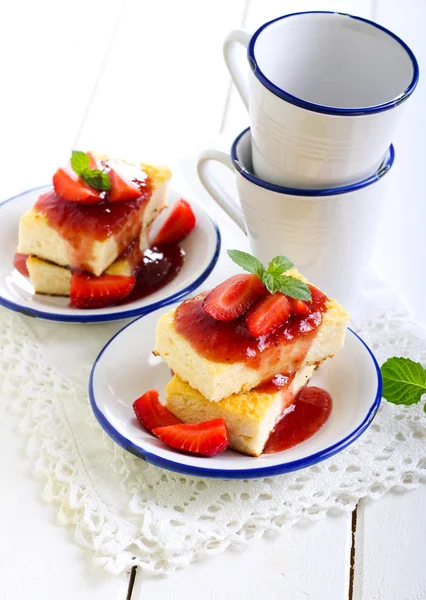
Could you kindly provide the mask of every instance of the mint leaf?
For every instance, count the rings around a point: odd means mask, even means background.
[[[264,268],[261,262],[256,258],[248,253],[242,251],[236,250],[228,250],[227,253],[232,260],[246,271],[256,275],[262,280],[262,276],[264,272]]]
[[[297,299],[308,301],[312,301],[312,297],[311,292],[307,284],[300,280],[294,277],[282,275],[280,278],[281,282],[280,286],[279,291],[290,297]]]
[[[281,291],[282,279],[281,275],[274,273],[264,272],[264,273],[261,279],[262,282],[270,293],[273,294],[277,292],[277,291]]]
[[[276,273],[280,275],[291,269],[295,265],[287,257],[283,256],[277,256],[269,263],[267,271],[270,273]]]
[[[80,176],[87,170],[90,162],[90,158],[85,152],[79,151],[72,151],[71,166],[75,173]]]
[[[273,294],[277,292],[281,292],[286,295],[294,298],[308,301],[312,300],[310,289],[304,282],[291,276],[278,275],[277,273],[271,273],[265,272],[262,278],[262,281],[269,292]]]
[[[111,189],[111,184],[110,179],[108,174],[100,170],[96,169],[87,169],[80,174],[80,176],[83,181],[91,187],[97,190],[106,191]]]
[[[233,261],[245,270],[258,276],[270,293],[273,294],[279,291],[291,297],[302,300],[311,301],[312,297],[309,287],[302,281],[294,277],[282,274],[294,266],[292,262],[285,256],[276,256],[269,264],[266,271],[261,262],[256,258],[248,253],[237,250],[228,250],[227,253]]]
[[[80,151],[72,151],[71,162],[71,166],[75,173],[87,184],[91,187],[97,190],[106,191],[111,189],[111,184],[109,175],[103,171],[96,169],[89,169],[90,160],[89,156],[84,152]]]
[[[410,359],[401,357],[394,357],[389,359],[382,365],[381,370],[383,381],[383,397],[391,403],[409,405],[419,402],[420,398],[426,391],[426,371],[421,364]]]

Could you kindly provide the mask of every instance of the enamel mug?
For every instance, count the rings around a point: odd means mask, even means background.
[[[225,61],[238,90],[249,112],[252,140],[253,170],[260,179],[279,185],[308,189],[338,187],[362,180],[379,168],[390,145],[405,103],[416,87],[419,74],[418,64],[412,51],[398,36],[372,21],[345,14],[325,12],[305,12],[282,16],[261,26],[253,35],[241,30],[230,32],[224,44]],[[235,51],[238,44],[247,47],[248,67],[237,60]]]
[[[276,255],[284,255],[294,262],[297,269],[311,281],[347,307],[353,306],[363,288],[363,280],[372,255],[384,192],[385,176],[391,168],[394,161],[394,148],[390,146],[380,167],[366,178],[354,184],[342,187],[317,190],[282,187],[262,180],[253,174],[250,129],[246,129],[233,142],[230,155],[217,150],[206,150],[200,156],[197,167],[200,180],[213,198],[229,215],[248,236],[251,253],[266,264]],[[209,161],[218,161],[236,172],[237,187],[241,208],[227,194],[208,168]]]

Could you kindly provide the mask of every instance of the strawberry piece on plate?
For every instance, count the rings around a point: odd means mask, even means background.
[[[153,429],[153,433],[167,445],[178,450],[208,457],[214,456],[225,450],[229,444],[229,436],[226,424],[223,418],[220,418],[196,424],[181,424]]]
[[[226,280],[209,292],[203,303],[203,307],[204,311],[216,320],[228,322],[235,320],[245,314],[252,304],[267,292],[264,286],[256,275],[240,274],[232,277]]]
[[[94,189],[84,183],[75,172],[70,169],[59,168],[53,176],[53,184],[56,194],[63,199],[68,201],[92,204],[100,202],[103,199],[102,192]]]
[[[288,299],[292,307],[292,310],[293,314],[306,316],[310,314],[312,312],[310,307],[304,301],[287,296]]]
[[[112,202],[117,202],[137,199],[141,195],[141,191],[137,183],[129,180],[122,176],[111,167],[108,173],[110,178],[111,188],[108,192],[108,199]]]
[[[188,202],[183,199],[179,199],[175,204],[172,209],[170,214],[158,233],[154,241],[154,245],[177,243],[181,241],[191,232],[195,225],[196,221],[195,216]]]
[[[28,254],[24,254],[15,252],[14,261],[13,263],[18,272],[27,277],[31,276],[30,275],[28,269],[26,265],[26,262],[29,256]]]
[[[292,307],[288,298],[283,294],[279,292],[267,296],[257,302],[248,312],[245,319],[249,331],[252,336],[256,338],[268,335],[273,332],[279,327],[286,322],[292,312]]]
[[[76,272],[72,274],[70,299],[72,306],[79,308],[100,308],[112,305],[123,299],[130,294],[135,284],[135,276],[108,275],[104,275],[97,277],[82,273]]]
[[[150,433],[154,429],[180,424],[182,421],[173,415],[159,400],[159,394],[157,390],[153,389],[148,391],[139,398],[133,403],[133,410],[140,424],[146,428]]]

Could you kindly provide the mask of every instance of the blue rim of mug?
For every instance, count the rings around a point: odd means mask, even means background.
[[[253,35],[250,40],[247,50],[247,55],[251,70],[260,83],[275,95],[288,102],[301,108],[312,111],[331,115],[352,116],[356,116],[377,113],[392,109],[406,100],[414,90],[418,82],[419,76],[419,68],[417,60],[414,54],[407,44],[400,38],[396,34],[375,22],[364,18],[344,13],[329,11],[308,11],[304,12],[299,12],[281,16],[270,21],[262,25]],[[320,14],[336,15],[358,20],[368,24],[385,33],[398,42],[408,55],[412,63],[413,71],[413,76],[410,84],[398,97],[389,101],[375,106],[352,108],[340,108],[318,104],[304,100],[285,91],[270,81],[263,73],[259,67],[255,57],[255,44],[257,39],[264,29],[281,20],[296,16]]]
[[[394,162],[395,154],[394,146],[391,144],[379,168],[373,174],[366,178],[357,182],[343,186],[323,189],[307,189],[286,187],[274,184],[261,179],[248,170],[241,162],[238,157],[238,149],[240,142],[246,134],[250,135],[250,128],[248,127],[239,134],[235,139],[231,147],[231,159],[236,170],[246,179],[252,183],[263,188],[282,194],[297,196],[314,197],[321,196],[331,196],[353,192],[368,186],[380,180],[391,168]]]

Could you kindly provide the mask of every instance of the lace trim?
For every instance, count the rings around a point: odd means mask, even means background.
[[[47,501],[59,505],[59,522],[74,526],[76,542],[94,551],[94,561],[113,573],[119,573],[135,565],[150,573],[167,574],[200,558],[219,553],[231,545],[240,544],[259,537],[266,531],[286,528],[303,518],[314,520],[322,518],[330,511],[351,511],[361,497],[378,498],[395,486],[405,489],[413,488],[426,479],[426,419],[421,406],[397,407],[384,402],[368,432],[346,450],[324,462],[301,471],[271,478],[237,481],[204,480],[170,472],[148,464],[121,449],[103,434],[91,412],[85,389],[52,369],[45,361],[28,319],[1,308],[0,313],[0,340],[2,351],[0,374],[3,396],[8,400],[8,408],[19,415],[19,430],[27,439],[26,451],[36,474],[46,481],[44,496]],[[373,320],[357,324],[356,329],[373,349],[380,363],[391,355],[405,355],[426,364],[426,343],[403,309],[392,308]]]

